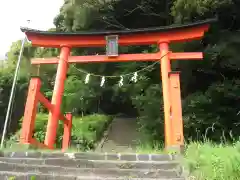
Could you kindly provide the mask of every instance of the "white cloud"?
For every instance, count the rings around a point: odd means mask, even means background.
[[[61,6],[64,0],[7,0],[0,0],[0,20],[1,24],[0,33],[0,55],[4,55],[8,51],[11,44],[15,41],[22,38],[24,34],[20,30],[20,26],[24,26],[27,20],[31,20],[30,27],[36,29],[42,30],[46,30],[52,27],[54,27],[53,22],[54,17],[58,14]]]

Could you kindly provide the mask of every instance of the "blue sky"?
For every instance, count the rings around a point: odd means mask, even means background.
[[[24,34],[20,30],[20,26],[26,25],[27,20],[31,20],[30,27],[31,28],[42,30],[46,30],[52,27],[54,27],[53,22],[54,17],[59,13],[60,8],[65,0],[0,0],[0,20],[1,24],[0,33],[0,59],[4,56],[13,42],[24,37]]]

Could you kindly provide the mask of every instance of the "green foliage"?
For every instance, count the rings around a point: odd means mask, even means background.
[[[187,138],[192,138],[196,140],[203,140],[208,138],[212,140],[219,141],[219,137],[223,137],[220,139],[224,142],[228,140],[233,140],[240,135],[238,130],[239,118],[239,111],[238,107],[239,97],[240,93],[239,80],[224,80],[226,81],[216,83],[211,85],[205,93],[196,93],[189,96],[184,100],[183,107],[184,120],[185,130],[185,134]]]
[[[82,115],[85,114],[86,111],[92,107],[92,103],[96,97],[96,93],[92,87],[88,85],[86,85],[79,77],[72,75],[74,76],[69,76],[66,81],[65,86],[66,87],[64,92],[62,108],[63,110],[63,112],[68,112],[73,110],[74,109],[79,112],[80,111]]]
[[[133,97],[133,103],[136,107],[138,110],[140,116],[139,121],[139,125],[140,131],[146,135],[146,141],[148,141],[154,145],[154,141],[162,141],[164,136],[163,129],[163,123],[164,125],[163,118],[163,109],[161,105],[162,105],[162,98],[155,98],[160,96],[161,94],[161,86],[157,84],[153,84],[148,87],[140,94]]]
[[[201,16],[203,20],[206,16],[214,16],[219,9],[223,8],[232,4],[232,0],[221,0],[223,1],[215,0],[194,0],[196,1],[188,0],[175,0],[173,5],[172,8],[172,14],[174,17],[176,22],[179,23],[185,22],[188,21],[192,21],[196,19],[196,16]]]
[[[10,119],[8,126],[8,127],[12,127],[8,130],[11,132],[15,130],[18,128],[16,123],[15,123],[22,115],[24,110],[23,108],[24,106],[25,96],[27,88],[27,80],[26,76],[24,76],[20,75],[18,78],[14,96],[15,97],[13,102],[11,114]],[[4,123],[5,117],[7,110],[10,93],[12,86],[14,73],[14,69],[10,66],[2,69],[0,69],[0,115],[0,129],[2,129]]]
[[[18,178],[14,176],[11,177],[8,177],[8,180],[16,180]],[[30,180],[36,180],[36,176],[32,176],[31,175]]]
[[[54,22],[58,30],[65,31],[75,31],[81,29],[81,30],[90,28],[95,21],[95,23],[100,20],[101,20],[101,11],[104,6],[109,4],[111,3],[97,1],[93,0],[66,0],[60,11],[60,13],[54,20]],[[95,18],[99,17],[98,18],[98,19]]]
[[[9,177],[8,180],[16,180],[16,177],[12,176],[13,177]]]

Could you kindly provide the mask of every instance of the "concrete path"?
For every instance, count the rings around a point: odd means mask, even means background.
[[[139,133],[137,131],[137,123],[136,119],[128,118],[115,118],[109,128],[108,134],[106,138],[101,147],[99,146],[96,150],[96,152],[112,152],[116,153],[129,152],[136,152],[136,148],[139,137]]]

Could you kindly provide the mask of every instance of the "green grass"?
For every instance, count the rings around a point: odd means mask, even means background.
[[[208,141],[203,143],[197,142],[193,142],[187,145],[186,146],[185,152],[183,160],[183,164],[186,169],[190,174],[189,180],[240,180],[240,142],[232,144],[214,144]],[[148,144],[141,144],[137,149],[138,152],[143,153],[162,153],[163,149],[161,144],[152,146]]]
[[[220,144],[216,145],[209,142],[203,143],[192,143],[188,145],[186,150],[185,157],[185,163],[187,168],[192,176],[197,180],[240,180],[240,143],[232,144],[234,145]]]
[[[153,145],[147,143],[143,143],[139,142],[137,147],[136,149],[137,153],[151,153],[158,154],[163,153],[163,144],[160,144],[156,143]]]

